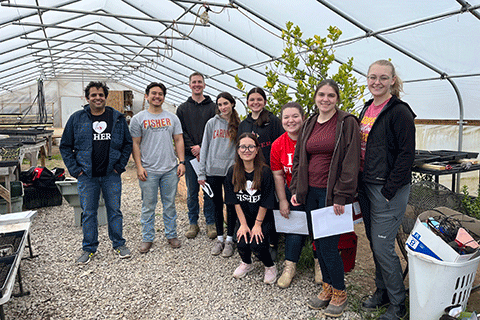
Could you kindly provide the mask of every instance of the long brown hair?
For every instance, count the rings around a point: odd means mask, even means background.
[[[257,148],[257,154],[254,159],[254,177],[252,185],[252,189],[257,190],[261,190],[261,180],[263,171],[263,167],[266,166],[262,150],[260,150],[260,146],[259,142],[257,138],[253,133],[245,132],[240,135],[237,141],[236,146],[236,150],[235,161],[233,171],[232,183],[234,186],[234,191],[236,192],[246,189],[246,185],[245,168],[243,160],[239,157],[238,150],[240,145],[240,141],[244,138],[249,138],[253,140]]]
[[[268,122],[269,122],[269,111],[264,107],[255,123],[259,127]],[[266,106],[267,100],[266,95],[263,89],[259,87],[253,87],[247,94],[247,103],[248,105],[248,100],[251,94],[256,93],[260,94],[264,100]]]
[[[220,115],[220,111],[218,107],[218,102],[219,98],[223,98],[229,101],[232,105],[232,111],[229,119],[228,120],[228,130],[229,138],[232,144],[236,142],[236,138],[240,121],[239,115],[235,109],[235,100],[231,94],[227,92],[222,92],[217,96],[216,101],[217,106],[216,113]]]
[[[371,64],[368,70],[370,70],[371,66],[375,65],[386,66],[390,67],[392,71],[392,77],[396,78],[395,82],[394,83],[390,88],[390,93],[398,98],[400,98],[400,93],[403,92],[403,82],[397,74],[394,66],[393,63],[387,60],[378,60]]]

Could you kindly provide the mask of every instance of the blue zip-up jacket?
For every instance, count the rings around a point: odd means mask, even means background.
[[[93,132],[90,106],[86,105],[83,110],[80,110],[71,115],[64,129],[59,148],[64,162],[70,174],[76,179],[81,172],[92,178],[92,172]],[[131,153],[133,144],[127,123],[123,114],[112,108],[106,106],[113,111],[113,118],[112,137],[110,142],[109,157],[109,161],[106,174],[110,174],[114,169],[119,175],[124,172]]]

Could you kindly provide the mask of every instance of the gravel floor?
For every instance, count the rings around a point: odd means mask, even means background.
[[[121,261],[112,250],[106,226],[100,227],[100,246],[92,261],[86,266],[75,265],[75,260],[81,252],[82,233],[80,228],[74,226],[73,210],[64,199],[62,206],[39,209],[31,229],[32,247],[36,258],[23,261],[21,267],[24,288],[32,293],[28,296],[10,299],[4,306],[6,319],[210,319],[320,319],[324,317],[317,311],[309,310],[305,303],[308,297],[317,294],[320,287],[314,284],[312,271],[297,275],[290,288],[284,289],[263,283],[263,264],[255,262],[257,268],[243,280],[236,280],[231,275],[240,261],[238,254],[228,259],[210,256],[210,249],[213,242],[206,237],[204,220],[200,221],[201,232],[196,239],[191,240],[183,237],[188,225],[185,201],[181,194],[177,197],[178,231],[182,245],[181,249],[171,249],[165,240],[160,205],[157,216],[157,237],[150,253],[143,255],[139,254],[137,247],[141,239],[139,222],[141,201],[137,179],[131,176],[124,176],[122,207],[124,218],[124,236],[133,255],[131,259]],[[359,315],[349,311],[341,319],[360,319]],[[19,290],[17,283],[14,292]]]

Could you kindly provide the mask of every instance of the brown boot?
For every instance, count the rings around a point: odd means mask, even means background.
[[[325,315],[331,317],[340,317],[343,313],[346,308],[347,304],[347,292],[344,290],[338,290],[334,288],[333,289],[333,295],[331,300],[324,312]]]
[[[196,237],[199,231],[199,228],[197,224],[190,224],[188,231],[185,234],[186,237],[190,239],[192,239]]]
[[[318,310],[328,306],[332,298],[333,293],[332,292],[332,286],[326,283],[322,283],[322,290],[317,297],[312,298],[308,300],[307,304],[310,308]]]
[[[280,278],[278,279],[277,284],[280,288],[286,288],[290,285],[293,278],[296,272],[296,263],[291,261],[286,260],[285,259],[283,272]]]
[[[209,224],[211,225],[207,225],[206,228],[208,238],[213,239],[215,239],[217,237],[216,226],[215,224]]]
[[[314,258],[314,262],[315,262],[314,266],[315,282],[317,284],[322,284],[322,274],[319,263],[318,259]]]

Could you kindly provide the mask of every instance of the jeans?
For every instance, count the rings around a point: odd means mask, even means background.
[[[410,191],[410,185],[408,184],[400,188],[392,199],[388,203],[381,191],[383,185],[378,185],[361,182],[359,186],[359,200],[361,207],[367,237],[370,242],[370,246],[373,254],[376,271],[375,276],[376,287],[380,289],[386,289],[390,300],[391,304],[398,305],[404,302],[406,295],[400,261],[395,251],[395,241],[398,230],[402,222],[406,208]]]
[[[190,162],[195,157],[188,155],[185,156],[186,168],[185,176],[187,188],[187,202],[189,222],[191,224],[198,224],[199,212],[199,204],[198,197],[200,186],[198,182],[198,178]],[[204,213],[207,225],[211,225],[215,223],[214,212],[214,207],[212,202],[204,203]]]
[[[153,242],[155,235],[155,210],[158,200],[158,191],[159,189],[163,208],[163,220],[165,228],[165,234],[167,239],[177,238],[176,227],[176,217],[175,198],[178,184],[177,167],[175,167],[168,172],[161,174],[156,174],[148,171],[147,181],[138,180],[142,194],[142,210],[141,214],[142,234],[142,242]]]
[[[297,263],[299,261],[301,253],[306,241],[307,237],[306,235],[294,234],[290,234],[286,233],[285,236],[285,260]],[[303,205],[298,206],[294,206],[290,205],[290,210],[301,211],[305,211],[305,206]],[[312,235],[311,224],[311,214],[306,214],[307,218],[307,222],[310,235]],[[289,189],[285,187],[286,196],[290,204],[291,197],[291,193]],[[314,252],[314,258],[316,258],[316,252]]]
[[[98,247],[98,224],[97,213],[99,202],[100,193],[102,192],[106,208],[108,224],[108,231],[109,237],[112,242],[113,248],[123,246],[126,242],[122,235],[123,229],[123,216],[120,209],[121,203],[122,182],[119,174],[112,172],[106,176],[100,177],[89,177],[85,174],[81,174],[78,178],[78,190],[81,207],[83,211],[82,218],[83,240],[82,245],[84,251],[95,253]]]
[[[223,197],[223,192],[222,187],[225,183],[226,177],[222,176],[207,176],[206,181],[210,186],[214,195],[212,199],[206,194],[204,194],[204,206],[207,210],[212,207],[214,210],[215,220],[217,235],[220,236],[224,234],[224,221],[223,208],[224,204]],[[227,236],[233,236],[236,222],[237,218],[235,209],[234,205],[226,205],[227,213]]]
[[[345,290],[344,271],[343,261],[338,250],[338,246],[340,235],[334,235],[326,237],[315,239],[316,255],[319,262],[322,273],[323,281],[338,290]],[[326,195],[326,188],[321,188],[309,187],[307,195],[306,206],[307,216],[311,216],[311,211],[317,209],[325,207]]]

